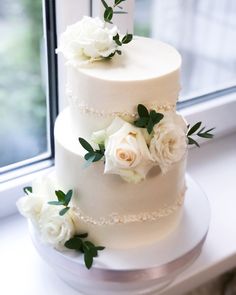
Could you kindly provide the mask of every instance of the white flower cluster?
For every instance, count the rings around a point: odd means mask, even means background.
[[[110,29],[105,25],[107,24],[97,17],[93,18],[86,16],[84,16],[81,21],[67,27],[66,31],[62,34],[60,39],[59,46],[56,52],[62,52],[65,57],[68,61],[68,63],[75,66],[79,66],[84,63],[90,62],[108,57],[116,51],[118,47],[116,43],[112,38],[119,32],[116,26]]]
[[[137,183],[144,179],[151,168],[158,165],[163,173],[165,173],[169,170],[172,164],[177,162],[182,159],[186,151],[187,146],[186,131],[186,125],[183,121],[182,117],[174,113],[169,114],[167,113],[161,121],[155,125],[151,135],[148,134],[146,129],[142,128],[138,128],[118,117],[115,118],[110,126],[105,130],[98,131],[93,133],[92,140],[98,144],[105,143],[105,173],[118,174],[125,180],[128,182]]]
[[[39,179],[33,183],[33,193],[29,192],[26,196],[22,197],[18,200],[17,205],[18,209],[22,215],[30,220],[38,231],[39,231],[42,242],[49,244],[58,249],[64,249],[64,243],[72,237],[75,233],[75,229],[73,221],[73,217],[70,209],[65,215],[61,216],[59,215],[59,211],[64,207],[58,206],[49,205],[48,201],[52,200],[51,193],[49,189],[48,177],[44,177]]]

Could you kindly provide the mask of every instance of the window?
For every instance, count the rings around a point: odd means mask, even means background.
[[[236,2],[233,0],[218,1],[212,0],[190,0],[186,1],[182,0],[136,0],[134,32],[138,35],[150,36],[171,44],[179,50],[183,58],[182,73],[182,91],[180,96],[182,101],[195,97],[222,90],[231,88],[236,85],[236,35],[235,31],[236,23]]]
[[[53,152],[52,141],[50,136],[52,123],[56,112],[56,67],[54,50],[55,44],[55,39],[53,35],[48,36],[49,32],[53,27],[53,1],[48,2],[45,8],[46,18],[45,35],[43,25],[43,9],[41,0],[7,0],[0,3],[0,31],[1,35],[0,52],[0,134],[1,141],[0,150],[0,172],[5,172],[2,181],[16,175],[16,170],[33,163],[40,162],[51,157]],[[45,42],[44,35],[47,37],[48,43]],[[49,103],[48,98],[49,94],[51,99]],[[50,72],[48,76],[48,68]]]

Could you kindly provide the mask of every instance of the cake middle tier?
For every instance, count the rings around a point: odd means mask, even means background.
[[[75,221],[77,227],[79,231],[87,231],[93,237],[94,241],[107,247],[120,248],[126,248],[151,243],[161,238],[171,231],[178,223],[184,198],[185,188],[185,170],[186,158],[185,156],[178,162],[172,165],[171,169],[165,174],[161,174],[157,166],[149,172],[145,180],[137,184],[124,182],[118,175],[104,174],[104,165],[103,161],[92,163],[89,167],[85,167],[84,153],[76,137],[71,130],[70,112],[66,108],[58,117],[55,126],[55,159],[56,175],[58,183],[62,189],[67,190],[72,189],[76,192],[77,196],[74,200],[74,210],[77,217]]]
[[[74,128],[80,126],[83,133],[80,136],[89,137],[92,131],[104,128],[105,126],[109,125],[109,119],[115,115],[130,117],[134,116],[137,111],[137,105],[141,103],[147,107],[158,111],[175,110],[176,104],[180,89],[180,74],[181,58],[177,50],[165,43],[147,38],[139,37],[135,36],[133,41],[122,48],[122,55],[113,57],[111,60],[103,60],[82,66],[78,67],[71,65],[67,65],[67,96]],[[91,114],[100,119],[96,121],[90,119]]]

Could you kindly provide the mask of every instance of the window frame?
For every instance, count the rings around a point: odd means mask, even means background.
[[[5,168],[1,173],[0,190],[0,199],[4,197],[4,206],[0,206],[0,218],[2,218],[17,212],[16,202],[23,194],[23,188],[29,185],[36,178],[53,170],[55,150],[53,133],[55,120],[59,111],[65,106],[65,79],[64,62],[61,57],[58,57],[55,52],[55,48],[57,48],[57,40],[59,35],[65,28],[65,26],[84,15],[92,15],[92,0],[66,0],[66,4],[64,0],[42,0],[43,25],[44,29],[44,37],[47,60],[46,58],[47,76],[47,116],[48,120],[47,129],[49,147],[50,147],[49,151],[39,156],[11,165],[10,169]]]
[[[2,175],[0,179],[0,183],[14,179],[29,173],[29,170],[31,173],[37,171],[41,167],[46,168],[53,165],[54,151],[54,142],[52,134],[53,134],[53,127],[56,117],[58,113],[58,90],[57,67],[57,60],[54,49],[57,43],[56,26],[55,4],[55,0],[50,1],[42,1],[43,25],[43,36],[45,47],[46,55],[45,53],[46,69],[46,92],[47,134],[47,140],[48,150],[41,154],[37,156],[8,165],[0,168],[0,174]],[[43,161],[45,163],[42,165]]]

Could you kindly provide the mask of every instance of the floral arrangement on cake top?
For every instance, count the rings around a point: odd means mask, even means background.
[[[206,130],[205,127],[201,128],[201,122],[199,122],[192,127],[188,126],[180,115],[172,112],[160,113],[153,110],[148,110],[144,105],[139,104],[137,108],[137,118],[132,122],[125,121],[124,118],[116,117],[108,128],[94,132],[91,139],[92,144],[88,143],[85,139],[79,137],[79,142],[87,152],[84,157],[88,164],[103,160],[105,165],[104,174],[118,174],[126,181],[132,183],[138,183],[143,180],[151,169],[156,166],[160,167],[161,173],[166,174],[174,163],[181,160],[186,152],[187,146],[194,144],[199,146],[196,140],[191,137],[194,135],[205,138],[212,138],[213,134],[211,132],[214,128]]]
[[[128,33],[121,37],[117,26],[108,27],[108,24],[112,25],[112,19],[114,14],[126,13],[120,5],[120,4],[126,0],[115,0],[113,6],[109,6],[104,0],[102,0],[105,9],[104,14],[104,21],[97,17],[93,18],[92,17],[84,16],[81,21],[67,27],[66,31],[61,36],[59,46],[56,51],[57,53],[62,52],[65,57],[68,61],[68,63],[74,66],[78,66],[100,60],[112,58],[115,54],[122,55],[121,46],[128,43],[133,39],[133,35]],[[118,10],[113,10],[117,8]]]

